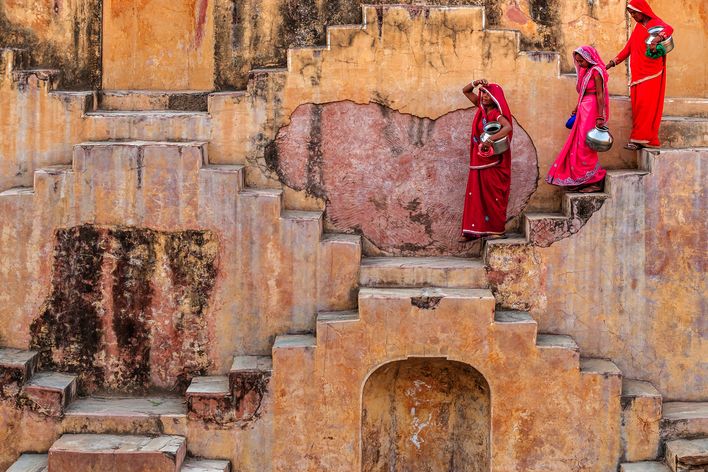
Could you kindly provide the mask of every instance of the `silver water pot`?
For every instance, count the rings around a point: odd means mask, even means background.
[[[614,140],[607,126],[597,126],[589,131],[586,137],[586,144],[593,150],[599,152],[604,152],[608,151],[612,148]]]
[[[664,26],[656,26],[648,29],[649,36],[645,42],[648,47],[657,36],[660,33],[664,31]],[[663,41],[659,43],[664,47],[666,54],[667,54],[674,49],[674,42],[672,36],[670,36]]]
[[[505,152],[509,150],[509,142],[508,137],[504,137],[495,141],[491,141],[491,137],[502,129],[502,125],[497,121],[487,123],[484,127],[484,132],[479,139],[483,143],[487,143],[491,144],[493,151],[493,155],[503,154]]]

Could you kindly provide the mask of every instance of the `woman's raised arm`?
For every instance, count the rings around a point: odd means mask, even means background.
[[[485,79],[478,79],[466,85],[463,89],[463,93],[475,106],[479,106],[479,99],[478,95],[474,91],[475,87],[479,85],[487,85],[488,81]]]

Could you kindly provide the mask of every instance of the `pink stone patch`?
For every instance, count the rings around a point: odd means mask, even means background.
[[[297,108],[291,117],[291,124],[280,130],[276,139],[277,156],[270,158],[270,163],[286,185],[324,199],[327,203],[327,223],[332,230],[343,232],[360,231],[378,251],[394,255],[467,255],[470,248],[456,242],[459,235],[464,193],[468,174],[470,130],[474,109],[454,111],[434,121],[400,113],[378,104],[359,105],[346,101],[319,105],[306,104]],[[536,188],[538,177],[537,155],[532,142],[523,129],[515,122],[512,169],[512,186],[507,218],[518,216]]]

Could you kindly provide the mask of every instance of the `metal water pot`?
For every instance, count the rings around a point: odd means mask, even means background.
[[[608,151],[612,148],[614,140],[607,126],[597,126],[589,131],[586,137],[586,144],[593,150],[599,152],[604,152]]]
[[[509,142],[508,137],[504,137],[495,141],[491,141],[491,137],[502,129],[502,125],[497,121],[487,123],[484,127],[484,133],[481,135],[480,140],[483,143],[490,143],[493,151],[493,155],[503,154],[505,152],[509,149]]]
[[[664,26],[656,26],[648,29],[649,36],[645,42],[648,47],[660,32],[664,31]],[[666,54],[667,54],[674,49],[674,42],[672,36],[670,36],[663,41],[659,43],[664,47]]]

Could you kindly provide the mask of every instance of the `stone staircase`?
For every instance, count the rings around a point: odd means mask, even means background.
[[[487,268],[496,246],[523,244],[545,247],[579,232],[592,215],[613,198],[615,189],[648,175],[652,159],[669,150],[643,151],[638,170],[610,170],[603,194],[564,194],[561,214],[526,213],[523,222],[524,237],[488,242],[484,259],[362,257],[359,236],[324,234],[322,212],[286,210],[283,190],[250,187],[247,174],[262,154],[261,143],[235,144],[246,131],[217,117],[221,108],[235,104],[240,124],[249,119],[275,129],[280,123],[271,109],[262,106],[294,80],[292,72],[310,63],[321,53],[356,43],[362,31],[377,27],[365,17],[364,25],[329,27],[326,47],[289,50],[288,69],[253,70],[246,91],[220,93],[120,91],[60,92],[58,71],[26,69],[26,52],[3,50],[3,65],[21,87],[36,87],[80,109],[82,143],[74,148],[72,164],[40,168],[34,174],[34,187],[16,187],[0,193],[0,212],[19,224],[15,244],[6,246],[6,253],[51,253],[47,241],[36,235],[51,235],[56,228],[82,224],[147,226],[165,230],[199,227],[218,229],[240,257],[228,263],[226,271],[259,273],[257,280],[233,282],[226,288],[233,292],[247,291],[245,317],[281,309],[283,299],[262,306],[257,299],[270,284],[291,286],[287,314],[257,334],[258,343],[238,336],[224,336],[241,350],[235,357],[228,346],[219,347],[217,375],[194,375],[184,395],[98,396],[77,397],[77,377],[63,372],[37,372],[37,353],[13,349],[0,350],[0,386],[3,398],[13,398],[22,407],[57,420],[59,437],[46,455],[24,453],[9,471],[62,470],[85,463],[85,470],[119,470],[115,465],[95,462],[102,448],[121,451],[149,464],[150,470],[230,471],[228,461],[182,460],[192,440],[191,421],[209,428],[245,427],[264,415],[264,404],[272,401],[275,436],[293,438],[276,445],[276,468],[283,470],[312,470],[317,456],[325,470],[347,470],[361,460],[354,432],[360,426],[359,388],[374,368],[392,360],[413,357],[443,357],[477,366],[494,385],[495,426],[494,449],[500,451],[495,467],[510,469],[524,439],[553,435],[542,424],[564,422],[579,435],[552,445],[538,438],[536,460],[552,469],[567,456],[607,471],[621,453],[627,462],[620,469],[629,472],[664,470],[657,461],[664,446],[672,471],[699,470],[696,457],[706,433],[704,404],[664,403],[652,385],[623,379],[619,368],[607,359],[581,358],[579,347],[570,336],[537,332],[537,324],[527,312],[499,308],[487,278]],[[706,99],[670,101],[662,135],[669,147],[692,147],[706,145]],[[227,333],[255,333],[255,320]],[[272,264],[272,253],[288,261],[285,270]],[[292,403],[310,416],[293,416]],[[513,36],[512,32],[490,31],[492,35]],[[154,442],[169,441],[169,451]],[[266,240],[256,248],[250,247],[253,240]],[[539,53],[521,53],[532,61]],[[621,428],[623,444],[614,444]],[[273,282],[272,273],[287,273]],[[217,156],[210,162],[207,146]],[[540,458],[544,446],[553,449]]]
[[[624,462],[620,467],[620,472],[683,472],[704,471],[708,469],[708,402],[663,402],[660,394],[655,388],[646,382],[625,379],[623,383],[622,404],[622,434],[624,446]]]

